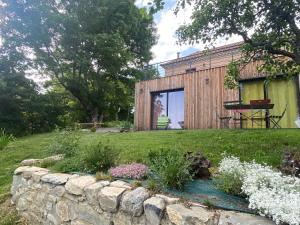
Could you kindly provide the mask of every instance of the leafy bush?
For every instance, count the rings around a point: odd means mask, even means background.
[[[52,167],[54,171],[57,171],[65,173],[76,172],[84,172],[85,170],[84,164],[83,163],[81,159],[77,157],[68,157],[70,158],[65,158],[64,160],[56,162],[53,167]]]
[[[84,155],[83,154],[83,159],[85,166],[85,167],[88,172],[95,173],[100,171],[105,172],[107,172],[109,168],[113,167],[115,165],[115,161],[117,157],[117,153],[114,148],[110,145],[106,144],[101,143],[103,142],[98,142],[97,144],[93,144],[87,147],[87,148]]]
[[[160,151],[151,151],[149,154],[150,168],[158,177],[164,186],[181,190],[188,181],[192,180],[192,176],[189,172],[190,166],[190,162],[186,160],[185,156],[180,150],[176,149],[160,149]]]
[[[12,136],[14,135],[10,135],[6,133],[4,129],[0,129],[0,151],[4,149],[9,143],[10,142],[15,140],[16,139]]]
[[[75,155],[79,148],[79,139],[80,137],[77,132],[75,132],[64,130],[66,131],[59,132],[56,134],[52,142],[48,147],[48,149],[51,153],[56,154],[62,154],[66,157],[71,157]]]
[[[93,127],[89,130],[93,133],[95,133],[97,131],[96,127]]]
[[[225,157],[221,162],[219,168],[220,174],[236,174],[236,176],[240,177],[242,185],[241,188],[242,192],[247,195],[249,202],[249,208],[256,210],[262,215],[271,217],[277,224],[284,223],[292,225],[298,225],[300,222],[300,179],[292,176],[285,176],[280,172],[275,171],[270,167],[265,165],[261,165],[254,162],[241,162],[238,158],[230,156],[232,157]]]
[[[148,174],[149,173],[149,169],[146,165],[138,163],[131,163],[133,164],[121,165],[110,169],[109,172],[113,177],[123,178],[136,179],[141,179],[145,178]]]

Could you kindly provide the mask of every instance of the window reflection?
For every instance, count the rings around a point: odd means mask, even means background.
[[[155,93],[152,94],[152,129],[184,129],[184,93],[183,89],[178,91],[175,91]]]

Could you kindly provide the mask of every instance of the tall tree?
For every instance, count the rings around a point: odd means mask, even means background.
[[[103,114],[111,108],[111,98],[116,99],[131,93],[124,88],[119,88],[117,93],[112,91],[122,83],[129,88],[128,84],[134,81],[137,67],[151,60],[150,48],[155,42],[152,14],[144,8],[139,9],[135,5],[133,0],[65,0],[60,1],[50,0],[2,0],[1,7],[2,16],[0,33],[4,42],[16,41],[19,45],[17,49],[32,55],[31,59],[36,67],[53,77],[80,102],[92,121],[98,121],[102,119]]]
[[[241,60],[231,63],[228,73],[236,80],[238,79],[238,68],[253,59],[259,59],[264,61],[263,67],[258,68],[271,75],[278,74],[284,74],[293,75],[300,72],[300,2],[296,0],[179,0],[177,10],[183,7],[187,4],[193,4],[193,11],[191,23],[180,27],[177,33],[181,42],[194,42],[201,41],[205,43],[214,41],[220,37],[228,37],[234,35],[238,35],[242,37],[245,43],[242,49],[243,53]]]

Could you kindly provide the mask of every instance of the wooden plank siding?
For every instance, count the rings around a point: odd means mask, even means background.
[[[221,116],[229,115],[230,112],[225,110],[223,106],[223,101],[229,101],[238,100],[238,90],[227,90],[224,86],[224,76],[226,72],[226,67],[222,66],[193,73],[169,76],[157,79],[146,81],[136,83],[135,90],[135,119],[134,121],[136,130],[151,130],[151,92],[163,91],[182,88],[184,89],[184,125],[185,129],[197,129],[220,128],[220,123],[217,117],[217,114]]]

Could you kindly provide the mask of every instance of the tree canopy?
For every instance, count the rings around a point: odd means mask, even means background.
[[[120,0],[116,1],[104,0],[67,0],[57,1],[47,0],[43,1],[37,0],[2,0],[0,4],[1,11],[0,28],[0,34],[3,41],[3,47],[9,49],[11,45],[21,56],[25,57],[27,65],[49,75],[77,99],[91,120],[96,121],[101,120],[106,112],[116,112],[123,108],[132,107],[133,86],[135,80],[141,75],[137,69],[151,59],[150,49],[157,39],[154,34],[153,17],[151,12],[157,9],[136,8],[133,0]]]
[[[177,33],[180,41],[189,43],[198,42],[209,43],[213,42],[218,38],[227,38],[233,35],[238,35],[242,37],[245,43],[242,49],[243,54],[241,60],[232,63],[228,73],[234,80],[238,79],[237,68],[254,59],[259,59],[265,62],[259,69],[270,75],[284,74],[293,75],[300,72],[300,9],[300,2],[297,0],[179,0],[177,10],[189,4],[193,4],[193,11],[191,23],[181,26]]]

